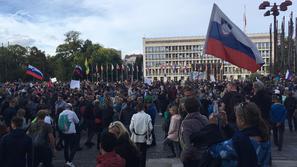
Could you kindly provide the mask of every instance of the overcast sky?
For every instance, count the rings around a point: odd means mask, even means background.
[[[273,19],[272,17],[263,17],[264,12],[257,9],[262,0],[0,0],[0,42],[7,44],[7,42],[20,44],[26,46],[36,46],[42,50],[49,54],[54,54],[56,46],[63,42],[65,33],[71,30],[80,31],[82,39],[90,39],[95,43],[99,43],[106,47],[110,47],[121,50],[123,54],[142,53],[142,37],[167,37],[182,36],[205,35],[207,30],[208,24],[213,3],[215,2],[231,20],[241,28],[243,28],[243,24],[244,6],[246,6],[247,28],[247,33],[259,33],[268,32],[269,26]],[[297,2],[294,3],[287,11],[280,14],[288,17],[291,10],[297,11]],[[285,0],[273,0],[271,2],[282,2]]]

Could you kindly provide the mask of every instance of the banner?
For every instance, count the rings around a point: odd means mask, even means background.
[[[57,81],[57,79],[56,78],[52,78],[50,79],[52,83],[58,82]]]
[[[73,89],[80,89],[80,81],[78,80],[71,80],[70,84],[70,88]]]

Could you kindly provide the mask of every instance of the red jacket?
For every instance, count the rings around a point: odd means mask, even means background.
[[[97,157],[97,162],[96,167],[125,167],[126,162],[125,161],[122,157],[115,153],[115,151],[111,151],[113,152],[109,152],[103,155],[99,154]]]

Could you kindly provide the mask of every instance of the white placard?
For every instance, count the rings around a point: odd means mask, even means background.
[[[214,75],[210,75],[210,78],[211,82],[215,82],[216,81]]]
[[[152,79],[148,78],[145,78],[144,83],[149,85],[152,86]]]
[[[71,80],[70,85],[71,90],[72,89],[77,89],[75,88],[80,89],[80,81],[78,80]]]
[[[52,78],[50,79],[52,83],[58,82],[57,81],[57,79],[56,78]]]

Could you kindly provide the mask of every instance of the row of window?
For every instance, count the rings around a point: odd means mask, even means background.
[[[255,44],[258,49],[269,49],[270,47],[270,42],[256,42]]]
[[[204,46],[202,45],[184,45],[180,46],[161,46],[145,47],[145,53],[152,53],[173,52],[177,52],[194,51],[201,51],[202,53]],[[258,49],[269,49],[270,47],[270,42],[256,42],[255,44]]]
[[[185,45],[181,46],[161,46],[149,47],[145,47],[145,51],[146,53],[150,53],[167,52],[176,52],[193,51],[201,51],[203,50],[203,46],[201,45]]]
[[[196,66],[198,66],[208,64],[221,64],[221,61],[219,60],[203,60],[201,61],[158,61],[146,62],[146,68],[155,67],[165,68],[168,67],[168,68],[172,67],[186,67],[184,66],[190,67],[191,65]]]
[[[197,52],[195,53],[183,53],[165,54],[146,54],[145,57],[146,60],[156,60],[173,59],[201,59],[210,58],[214,58],[213,56],[209,55],[204,55],[203,52]],[[268,50],[261,50],[260,53],[262,56],[263,57],[269,57],[270,55],[270,51]]]

